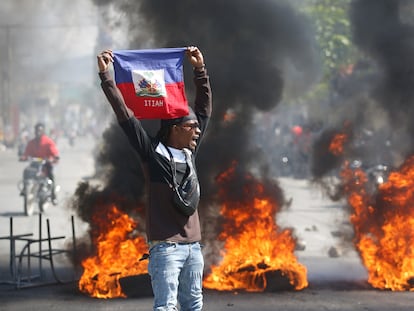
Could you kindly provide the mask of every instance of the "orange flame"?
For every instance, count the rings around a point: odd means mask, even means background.
[[[245,202],[225,201],[221,207],[221,214],[225,220],[224,227],[219,239],[224,241],[223,259],[219,266],[212,266],[211,273],[205,279],[203,284],[205,288],[220,290],[233,290],[242,289],[248,291],[264,291],[267,285],[266,272],[280,270],[284,276],[288,278],[292,286],[297,290],[303,289],[308,285],[306,277],[306,268],[298,263],[294,254],[295,246],[295,241],[289,229],[279,230],[274,218],[278,208],[278,204],[274,198],[266,196],[263,185],[259,183],[251,176],[246,176],[246,185],[244,191],[248,198]],[[217,179],[220,184],[224,183],[230,178],[234,178],[235,164]],[[227,191],[222,186],[219,197],[225,197]]]
[[[345,166],[341,176],[344,184],[348,202],[353,212],[350,219],[355,231],[354,243],[368,272],[368,281],[373,287],[381,289],[389,289],[395,291],[401,291],[405,290],[414,291],[414,250],[412,246],[414,242],[414,212],[412,204],[414,197],[414,157],[407,160],[398,171],[391,173],[387,182],[381,185],[375,198],[366,191],[367,177],[361,169],[351,170],[348,165]]]
[[[96,256],[87,258],[82,261],[84,272],[79,281],[79,289],[93,297],[100,298],[106,298],[125,297],[118,280],[122,277],[147,273],[147,261],[138,261],[147,250],[145,239],[141,236],[132,237],[130,236],[137,224],[127,215],[121,212],[113,205],[106,210],[102,209],[93,216],[92,223],[97,232],[93,232],[92,242],[96,249]]]
[[[342,155],[344,151],[344,146],[347,141],[348,138],[346,134],[336,134],[332,140],[329,147],[329,151],[333,154],[337,156]]]

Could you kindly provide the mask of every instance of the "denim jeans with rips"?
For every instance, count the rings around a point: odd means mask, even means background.
[[[160,242],[150,248],[148,271],[151,277],[152,288],[154,295],[154,311],[168,311],[177,310],[177,303],[179,303],[181,311],[198,311],[202,310],[203,303],[202,288],[202,281],[204,265],[200,242],[185,244],[169,242]]]

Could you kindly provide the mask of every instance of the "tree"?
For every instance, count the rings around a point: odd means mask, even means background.
[[[340,67],[354,62],[357,55],[357,51],[355,47],[352,43],[351,34],[351,26],[349,18],[349,11],[351,0],[297,0],[296,3],[301,11],[303,11],[313,21],[317,39],[320,48],[323,64],[324,78],[325,82],[329,80],[334,72]]]

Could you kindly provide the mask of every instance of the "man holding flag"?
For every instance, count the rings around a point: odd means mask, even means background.
[[[195,157],[211,116],[212,98],[209,79],[202,54],[198,48],[193,46],[186,48],[131,51],[104,51],[97,56],[99,72],[102,88],[115,113],[119,124],[128,138],[131,145],[139,153],[148,183],[148,203],[146,215],[146,230],[149,247],[149,262],[148,269],[151,279],[154,296],[154,310],[176,310],[179,302],[182,311],[201,310],[203,305],[202,286],[204,263],[200,245],[201,235],[200,223],[197,208],[199,197],[199,186],[195,166]],[[194,110],[188,106],[185,94],[182,70],[182,59],[185,54],[193,68],[196,91]],[[192,193],[191,203],[193,210],[183,212],[177,203],[177,187],[182,187],[186,181],[190,189],[179,194]],[[161,119],[161,126],[155,138],[151,137],[142,126],[140,119]],[[115,82],[108,71],[110,63],[114,63]]]

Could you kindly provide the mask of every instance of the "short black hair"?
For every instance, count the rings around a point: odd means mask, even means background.
[[[45,128],[45,124],[41,122],[37,122],[39,123],[36,123],[35,127],[34,127],[36,131],[39,127]]]

